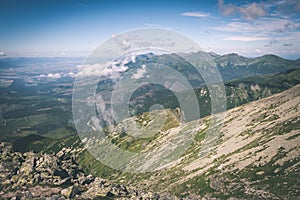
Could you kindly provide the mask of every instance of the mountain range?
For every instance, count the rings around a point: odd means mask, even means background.
[[[195,56],[203,58],[208,56],[211,64],[218,68],[223,79],[226,93],[227,109],[219,137],[210,152],[203,157],[198,157],[212,121],[210,92],[201,75],[187,60],[176,54],[156,55],[152,53],[136,56],[135,60],[125,64],[128,69],[138,70],[143,65],[153,65],[160,63],[180,72],[192,86],[198,102],[200,111],[199,119],[188,121],[182,121],[178,101],[172,91],[162,86],[153,84],[143,85],[130,98],[130,108],[136,113],[123,122],[129,124],[137,123],[147,126],[152,123],[151,114],[167,113],[167,120],[162,129],[150,137],[136,138],[119,129],[118,125],[111,127],[114,132],[105,136],[110,142],[121,149],[135,153],[152,151],[164,146],[166,141],[171,141],[179,131],[196,130],[192,143],[181,156],[165,169],[152,172],[136,173],[123,172],[109,167],[95,159],[88,150],[88,146],[84,145],[77,134],[72,119],[72,93],[74,77],[63,76],[74,69],[68,65],[77,63],[79,59],[70,60],[65,68],[54,67],[48,71],[31,70],[35,63],[46,66],[65,66],[65,59],[54,59],[53,64],[50,58],[24,58],[20,59],[2,58],[0,62],[0,78],[1,82],[0,93],[0,139],[6,143],[0,143],[1,198],[42,197],[34,195],[35,190],[47,191],[42,198],[63,198],[80,199],[84,198],[121,199],[135,198],[146,199],[202,199],[296,199],[300,196],[299,181],[300,145],[299,147],[300,125],[300,60],[287,60],[274,55],[266,55],[256,58],[246,58],[237,54],[218,55],[214,53],[195,52],[183,56],[187,58]],[[113,82],[106,79],[98,84],[97,92],[108,95],[112,90]],[[154,104],[163,104],[164,109],[149,112],[149,108]],[[56,77],[41,77],[41,72],[61,75]],[[88,138],[86,144],[92,144],[94,138]],[[50,159],[56,165],[50,166]],[[136,82],[143,81],[141,76]]]

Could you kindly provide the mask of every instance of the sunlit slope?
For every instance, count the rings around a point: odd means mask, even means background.
[[[57,146],[64,147],[63,152],[75,158],[87,172],[120,182],[154,191],[166,191],[181,196],[191,196],[195,195],[225,198],[231,197],[244,198],[260,198],[281,199],[285,197],[294,198],[299,196],[298,188],[299,183],[298,172],[299,174],[300,154],[300,84],[288,90],[232,109],[226,112],[226,116],[220,137],[213,151],[203,158],[199,158],[199,152],[204,141],[207,128],[210,124],[210,116],[187,123],[182,123],[177,112],[173,110],[155,111],[159,116],[159,112],[167,112],[167,122],[163,128],[151,137],[138,139],[126,134],[121,135],[116,126],[115,133],[107,135],[107,139],[119,147],[127,151],[138,152],[154,151],[159,146],[166,145],[169,139],[175,136],[178,131],[195,129],[194,141],[184,154],[167,168],[150,173],[130,174],[111,169],[93,158],[74,136],[59,140],[47,141],[48,147],[43,146],[43,151],[50,152],[58,152]],[[149,112],[126,120],[127,123],[140,123],[146,125],[150,123]]]

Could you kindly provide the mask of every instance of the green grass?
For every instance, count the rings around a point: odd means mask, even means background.
[[[182,184],[180,184],[176,186],[172,189],[172,193],[176,194],[175,195],[183,198],[188,196],[189,195],[194,194],[198,195],[203,196],[206,194],[213,193],[215,192],[215,190],[211,188],[209,184],[210,184],[208,179],[203,175],[200,175],[191,179],[190,179]]]
[[[112,175],[116,173],[117,171],[103,164],[97,160],[86,150],[85,150],[79,154],[77,158],[77,161],[82,168],[83,168],[86,173],[91,174],[104,178],[112,178]]]

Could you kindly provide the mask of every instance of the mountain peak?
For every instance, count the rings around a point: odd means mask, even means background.
[[[262,56],[259,57],[266,57],[269,58],[267,57],[274,58],[281,58],[282,60],[282,58],[276,55],[272,54],[266,54]]]
[[[242,56],[237,53],[231,53],[223,55],[225,57],[238,58],[247,58],[243,56]]]

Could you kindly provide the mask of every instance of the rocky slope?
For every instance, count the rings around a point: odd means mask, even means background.
[[[171,125],[155,138],[150,140],[141,140],[137,142],[132,142],[129,137],[120,137],[113,140],[119,147],[131,150],[147,152],[160,148],[173,138],[179,130],[197,130],[193,143],[182,156],[166,169],[150,173],[129,175],[120,173],[115,179],[120,182],[129,181],[131,185],[141,185],[148,189],[159,191],[170,192],[182,197],[216,198],[225,199],[232,197],[243,199],[297,199],[300,195],[299,180],[300,148],[300,84],[283,92],[227,111],[221,133],[214,150],[204,157],[199,157],[199,152],[204,141],[208,126],[210,122],[210,117],[205,118],[187,123],[179,123],[174,116],[175,123]]]
[[[43,154],[39,154],[31,152],[22,153],[18,152],[13,152],[11,144],[3,142],[0,145],[0,199],[50,199],[96,199],[94,198],[103,199],[157,199],[161,198],[168,199],[173,199],[172,196],[165,194],[160,195],[156,193],[147,192],[139,190],[119,184],[113,183],[104,179],[90,175],[86,175],[74,160],[74,159],[65,155],[66,149],[62,150],[55,155]]]

